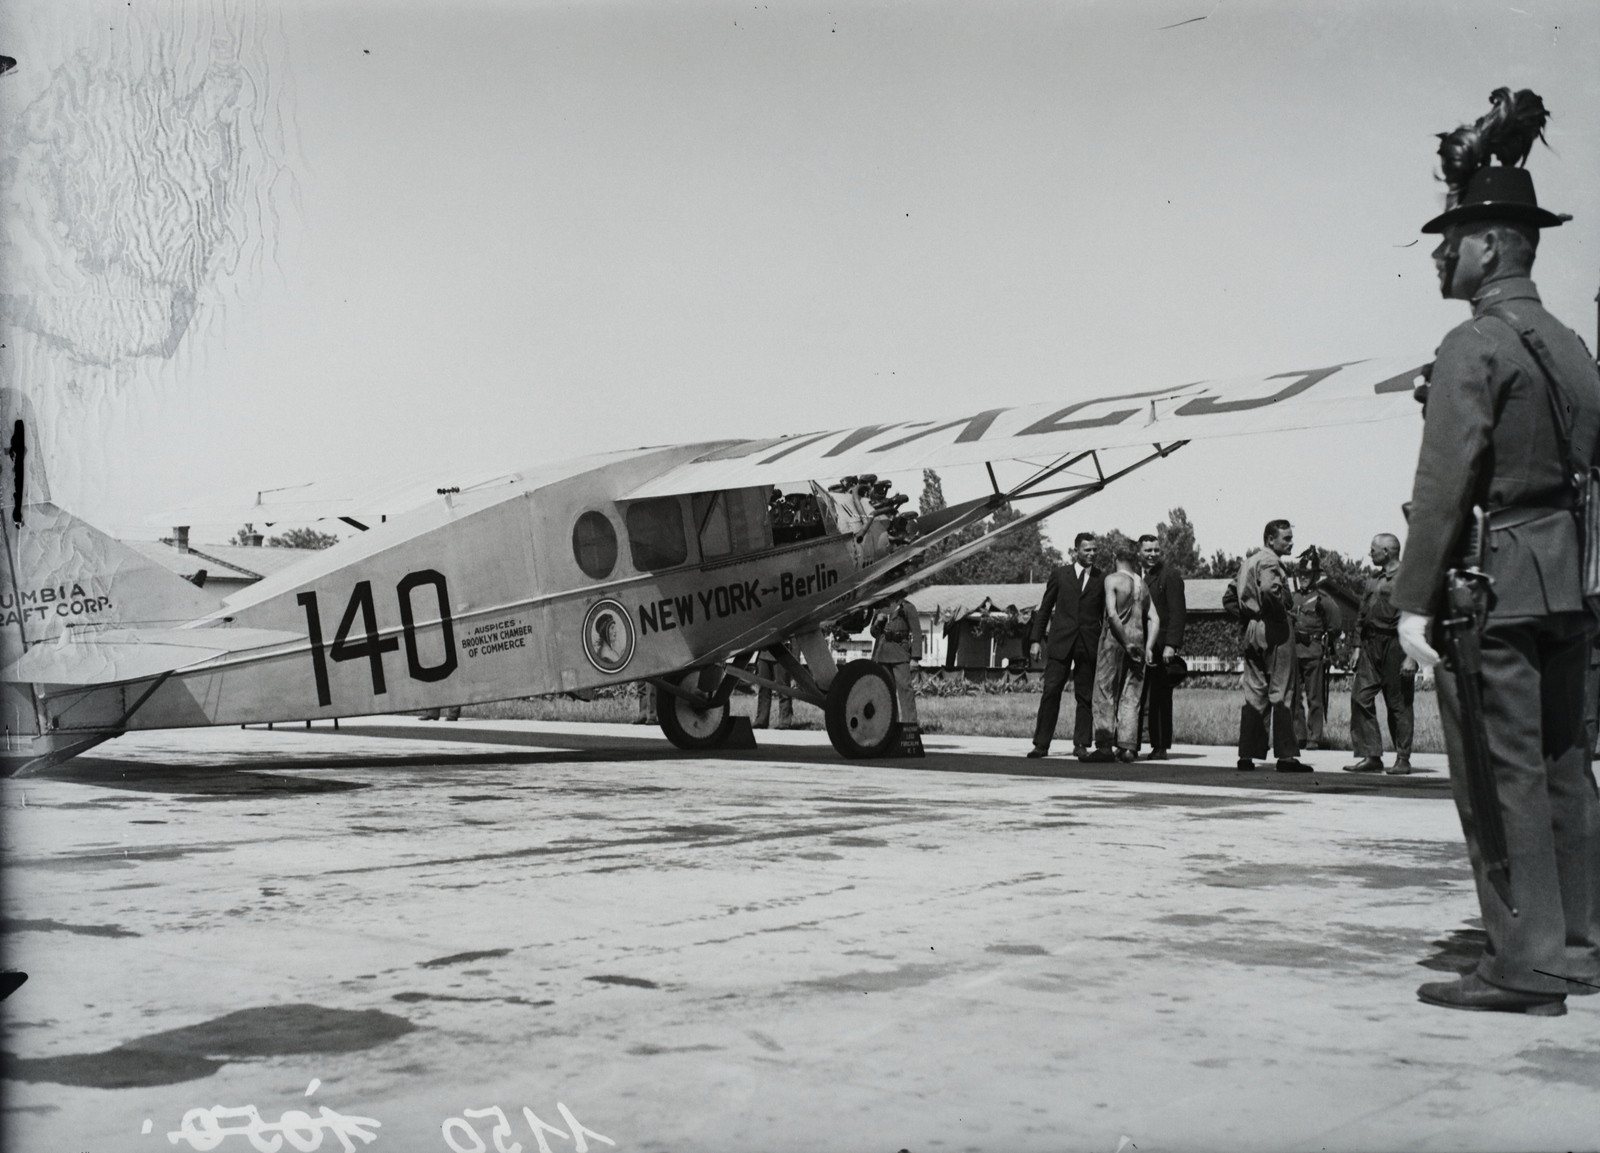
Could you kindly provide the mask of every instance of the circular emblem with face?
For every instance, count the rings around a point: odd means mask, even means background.
[[[628,611],[615,600],[600,600],[589,609],[583,623],[583,639],[585,654],[592,665],[604,673],[616,673],[625,668],[631,659],[635,646],[635,635]]]

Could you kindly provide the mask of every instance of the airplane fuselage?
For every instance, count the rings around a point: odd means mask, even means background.
[[[770,619],[813,603],[863,563],[862,545],[830,517],[811,539],[777,544],[768,512],[769,487],[633,500],[624,495],[644,480],[703,449],[694,446],[632,455],[548,481],[539,477],[441,498],[238,593],[200,626],[273,631],[305,639],[234,653],[171,673],[131,713],[129,707],[149,683],[78,688],[41,686],[45,731],[66,732],[296,721],[404,711],[590,689],[659,676],[687,667]]]

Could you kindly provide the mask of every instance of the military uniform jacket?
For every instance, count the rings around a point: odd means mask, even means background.
[[[1291,617],[1293,606],[1293,593],[1279,556],[1263,546],[1243,561],[1236,579],[1236,586],[1246,647],[1259,650],[1285,643],[1293,636]]]
[[[1399,610],[1435,614],[1447,569],[1456,563],[1474,503],[1493,513],[1485,570],[1495,578],[1495,617],[1527,617],[1582,610],[1578,525],[1570,510],[1575,498],[1541,370],[1514,329],[1484,310],[1500,306],[1534,327],[1551,353],[1552,367],[1570,400],[1573,454],[1586,468],[1592,460],[1600,423],[1600,373],[1579,337],[1544,310],[1531,279],[1516,277],[1491,281],[1473,298],[1474,317],[1446,335],[1432,370],[1406,546],[1391,600]]]
[[[920,659],[922,654],[923,636],[917,609],[907,601],[901,598],[879,614],[871,626],[875,641],[871,656],[872,660],[885,664],[904,663]]]
[[[1341,615],[1337,605],[1328,594],[1318,589],[1313,588],[1294,593],[1293,625],[1297,644],[1297,656],[1313,658],[1322,656],[1324,634],[1341,630]]]
[[[1152,601],[1159,616],[1160,626],[1153,643],[1157,659],[1161,659],[1161,649],[1166,646],[1181,650],[1186,624],[1186,603],[1185,584],[1182,575],[1171,565],[1164,562],[1150,569],[1145,579]]]
[[[1383,570],[1368,578],[1357,618],[1357,634],[1363,638],[1378,633],[1394,634],[1398,632],[1399,610],[1392,602],[1398,567]]]
[[[1066,659],[1071,653],[1075,642],[1081,639],[1091,654],[1096,651],[1104,616],[1104,573],[1092,566],[1088,571],[1086,584],[1080,592],[1078,575],[1074,565],[1068,564],[1054,569],[1049,578],[1038,610],[1034,615],[1029,642],[1045,642],[1046,656],[1060,660]]]

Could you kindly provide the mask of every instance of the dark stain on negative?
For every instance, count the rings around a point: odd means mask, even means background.
[[[402,992],[392,996],[393,1000],[405,1003],[415,1003],[425,1001],[460,1002],[494,1002],[514,1004],[530,1007],[544,1007],[554,1004],[554,1000],[530,1000],[516,996],[464,996],[418,992]]]
[[[127,938],[141,936],[137,933],[114,925],[82,925],[63,923],[48,919],[34,920],[6,920],[0,923],[0,934],[9,934],[26,931],[45,932],[65,932],[78,935],[113,938]]]
[[[18,1058],[6,1053],[0,1060],[5,1078],[104,1089],[146,1087],[179,1083],[209,1076],[229,1061],[307,1053],[339,1053],[366,1050],[415,1030],[407,1019],[378,1010],[341,1010],[309,1004],[292,1004],[244,1009],[207,1022],[154,1034],[99,1053],[73,1054],[42,1058]]]
[[[808,981],[802,984],[835,992],[857,992],[862,993],[889,992],[897,989],[917,987],[931,982],[948,973],[950,966],[925,964],[907,964],[890,971],[861,971]]]
[[[1600,1089],[1600,1051],[1584,1050],[1552,1045],[1543,1045],[1519,1052],[1516,1056],[1527,1062],[1525,1067],[1513,1068],[1512,1072],[1550,1082],[1575,1084],[1591,1089]]]
[[[1454,865],[1369,863],[1354,865],[1312,865],[1285,862],[1281,863],[1245,863],[1206,872],[1199,878],[1207,885],[1236,888],[1260,888],[1282,885],[1329,887],[1347,878],[1359,880],[1364,887],[1373,889],[1436,888],[1468,880],[1470,876]]]
[[[655,982],[646,979],[617,975],[596,975],[586,977],[585,980],[602,984],[635,987],[649,989],[656,989],[660,986]]]
[[[435,968],[489,958],[501,957],[509,954],[513,950],[504,947],[494,949],[463,952],[433,959],[418,963],[418,967],[429,968]]]

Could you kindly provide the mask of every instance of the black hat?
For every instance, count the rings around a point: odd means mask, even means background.
[[[1171,685],[1177,685],[1187,678],[1188,668],[1186,661],[1180,656],[1174,655],[1166,663],[1167,678]]]
[[[1423,233],[1440,233],[1455,224],[1484,220],[1499,220],[1530,224],[1540,228],[1558,226],[1572,216],[1550,212],[1538,206],[1531,176],[1523,167],[1536,139],[1541,141],[1548,115],[1541,98],[1531,90],[1496,89],[1490,96],[1492,109],[1474,123],[1440,135],[1441,173],[1449,188],[1445,212],[1423,225]]]
[[[1484,166],[1471,176],[1458,204],[1425,224],[1421,230],[1425,233],[1442,233],[1451,225],[1487,220],[1498,220],[1526,223],[1541,228],[1558,226],[1572,218],[1570,214],[1556,214],[1538,206],[1531,175],[1524,167]]]

